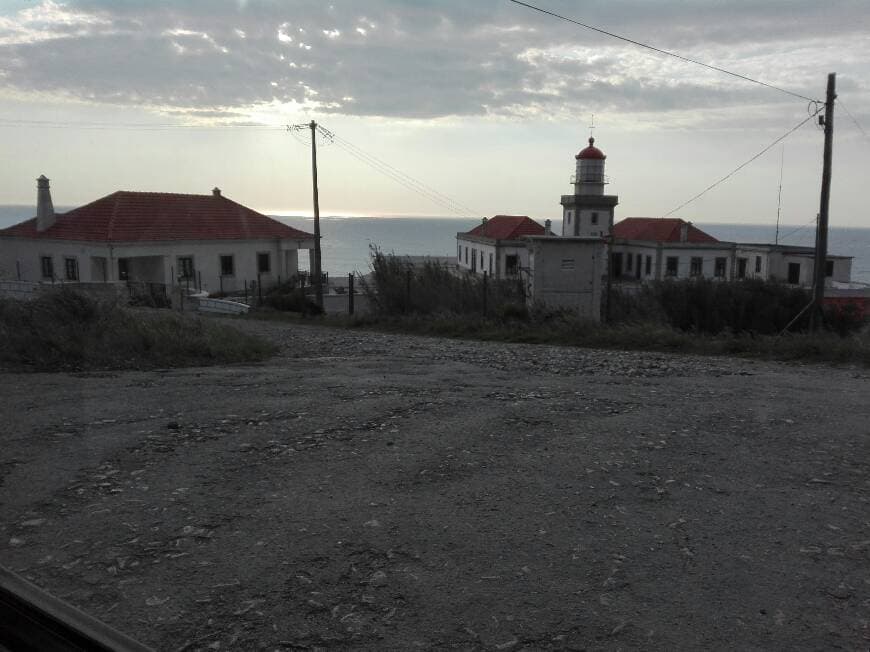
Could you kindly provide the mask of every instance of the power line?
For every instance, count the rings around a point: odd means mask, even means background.
[[[842,101],[843,100],[839,100],[839,104],[844,110],[848,116],[865,137],[870,141],[870,137],[863,127],[851,113]]]
[[[728,179],[764,154],[812,119],[822,110],[818,108],[817,112],[810,115],[749,159],[709,186],[696,195],[681,204],[664,215],[664,217],[668,217],[698,199],[705,194]]]
[[[406,178],[401,174],[396,173],[385,167],[378,164],[364,154],[356,151],[337,140],[336,145],[340,147],[347,153],[361,162],[369,166],[377,172],[387,177],[406,188],[439,205],[450,212],[463,217],[468,217],[472,212],[462,210],[458,208],[454,201],[442,199],[438,194],[429,191],[419,185],[409,178]]]
[[[345,138],[333,134],[339,145],[343,145],[353,150],[369,160],[373,164],[401,177],[424,192],[432,195],[460,209],[460,212],[464,211],[466,215],[478,215],[480,212],[463,204],[458,201],[384,161],[362,149]]]
[[[813,217],[810,221],[803,225],[795,228],[791,230],[780,236],[781,240],[786,238],[807,228],[817,222],[817,217]]]
[[[792,91],[737,73],[712,65],[666,50],[602,29],[519,0],[509,0],[510,2],[582,27],[664,55],[668,56],[712,70],[722,73],[775,90],[803,100],[813,102],[818,101]]]

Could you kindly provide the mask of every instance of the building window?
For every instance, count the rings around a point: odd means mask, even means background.
[[[647,255],[645,261],[645,275],[650,277],[651,273],[651,266],[652,260],[651,256]]]
[[[518,255],[505,255],[505,270],[507,275],[516,275],[518,271]]]
[[[465,263],[467,266],[468,262],[468,248],[466,245],[465,250]]]
[[[726,257],[715,257],[714,276],[717,278],[724,278],[726,274]]]
[[[690,266],[690,276],[701,276],[703,268],[703,261],[702,257],[691,257]]]
[[[493,272],[493,266],[494,258],[493,253],[489,253],[489,275],[492,276]]]
[[[666,257],[666,275],[676,277],[678,273],[678,257]]]
[[[575,270],[575,259],[571,258],[561,259],[561,269],[565,271],[571,270]]]
[[[738,258],[737,260],[738,264],[738,268],[737,273],[738,278],[742,279],[746,278],[747,264],[747,258]]]
[[[762,261],[761,256],[756,256],[755,261],[755,271],[756,275],[761,273]]]
[[[592,212],[591,215],[591,224],[596,225],[598,224],[598,213],[596,212]]]
[[[480,255],[480,266],[481,270],[484,270],[485,266],[484,261],[484,251],[481,250]]]
[[[612,268],[611,273],[613,278],[618,278],[622,276],[623,272],[622,266],[623,264],[623,256],[622,252],[615,252],[612,254],[611,263]]]
[[[471,250],[471,269],[474,273],[477,269],[477,250],[473,248]]]
[[[220,255],[220,270],[221,276],[234,276],[234,259],[233,255]]]
[[[185,279],[189,278],[193,278],[194,274],[193,257],[178,257],[178,272],[179,278]]]
[[[571,225],[572,221],[572,211],[568,210],[570,211],[566,211],[566,219],[567,225]]]
[[[49,279],[54,279],[53,262],[52,257],[48,256],[42,256],[40,259],[41,268],[41,272],[42,278]]]
[[[271,266],[270,253],[267,252],[257,253],[257,267],[258,273],[267,274],[271,272]]]
[[[632,270],[633,260],[633,254],[629,252],[626,256],[626,268],[627,272]]]
[[[65,261],[65,276],[66,280],[71,281],[79,281],[79,275],[78,262],[76,258],[68,257],[64,259]]]
[[[796,285],[800,283],[800,270],[801,266],[800,263],[788,263],[788,283]]]
[[[118,276],[120,281],[125,281],[129,280],[129,268],[128,259],[124,258],[118,258]]]
[[[825,277],[832,277],[834,273],[834,260],[826,260],[825,273]]]

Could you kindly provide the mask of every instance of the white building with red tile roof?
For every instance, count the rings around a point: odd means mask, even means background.
[[[470,231],[457,233],[457,268],[462,271],[479,274],[487,274],[492,278],[514,277],[529,266],[529,251],[525,237],[549,234],[549,219],[544,226],[527,216],[505,215],[497,215],[489,219],[483,218],[482,223]]]
[[[706,278],[720,280],[738,280],[753,278],[778,281],[808,287],[812,285],[814,262],[814,251],[812,247],[770,244],[746,244],[719,240],[686,221],[678,218],[661,218],[629,217],[614,225],[611,258],[613,279],[639,281],[692,278]],[[827,284],[849,283],[851,275],[851,257],[828,254],[826,266]]]
[[[0,231],[0,276],[24,281],[102,283],[135,282],[166,284],[187,284],[210,292],[239,290],[259,277],[264,285],[297,274],[299,250],[313,251],[314,235],[293,228],[224,197],[217,187],[208,195],[119,191],[62,214],[54,213],[48,179],[43,176],[38,179],[37,216]]]

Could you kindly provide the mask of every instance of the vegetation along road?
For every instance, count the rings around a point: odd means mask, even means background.
[[[434,339],[241,320],[237,327],[277,342],[282,350],[270,361],[255,365],[102,373],[0,374],[0,403],[5,420],[0,437],[0,563],[146,644],[159,649],[832,649],[866,649],[870,641],[870,381],[867,369],[789,365],[725,359]]]

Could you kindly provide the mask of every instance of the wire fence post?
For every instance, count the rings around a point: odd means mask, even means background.
[[[221,296],[223,296],[223,276],[221,273],[219,276],[219,287]]]
[[[198,282],[197,287],[198,291],[202,292],[202,287],[201,270],[197,272],[197,280]]]
[[[348,314],[353,316],[355,307],[354,304],[354,274],[349,272],[348,279]]]
[[[244,284],[244,303],[248,305],[248,286],[247,279],[245,279]]]
[[[482,293],[482,307],[483,315],[486,316],[487,314],[488,273],[485,270],[483,274]]]

